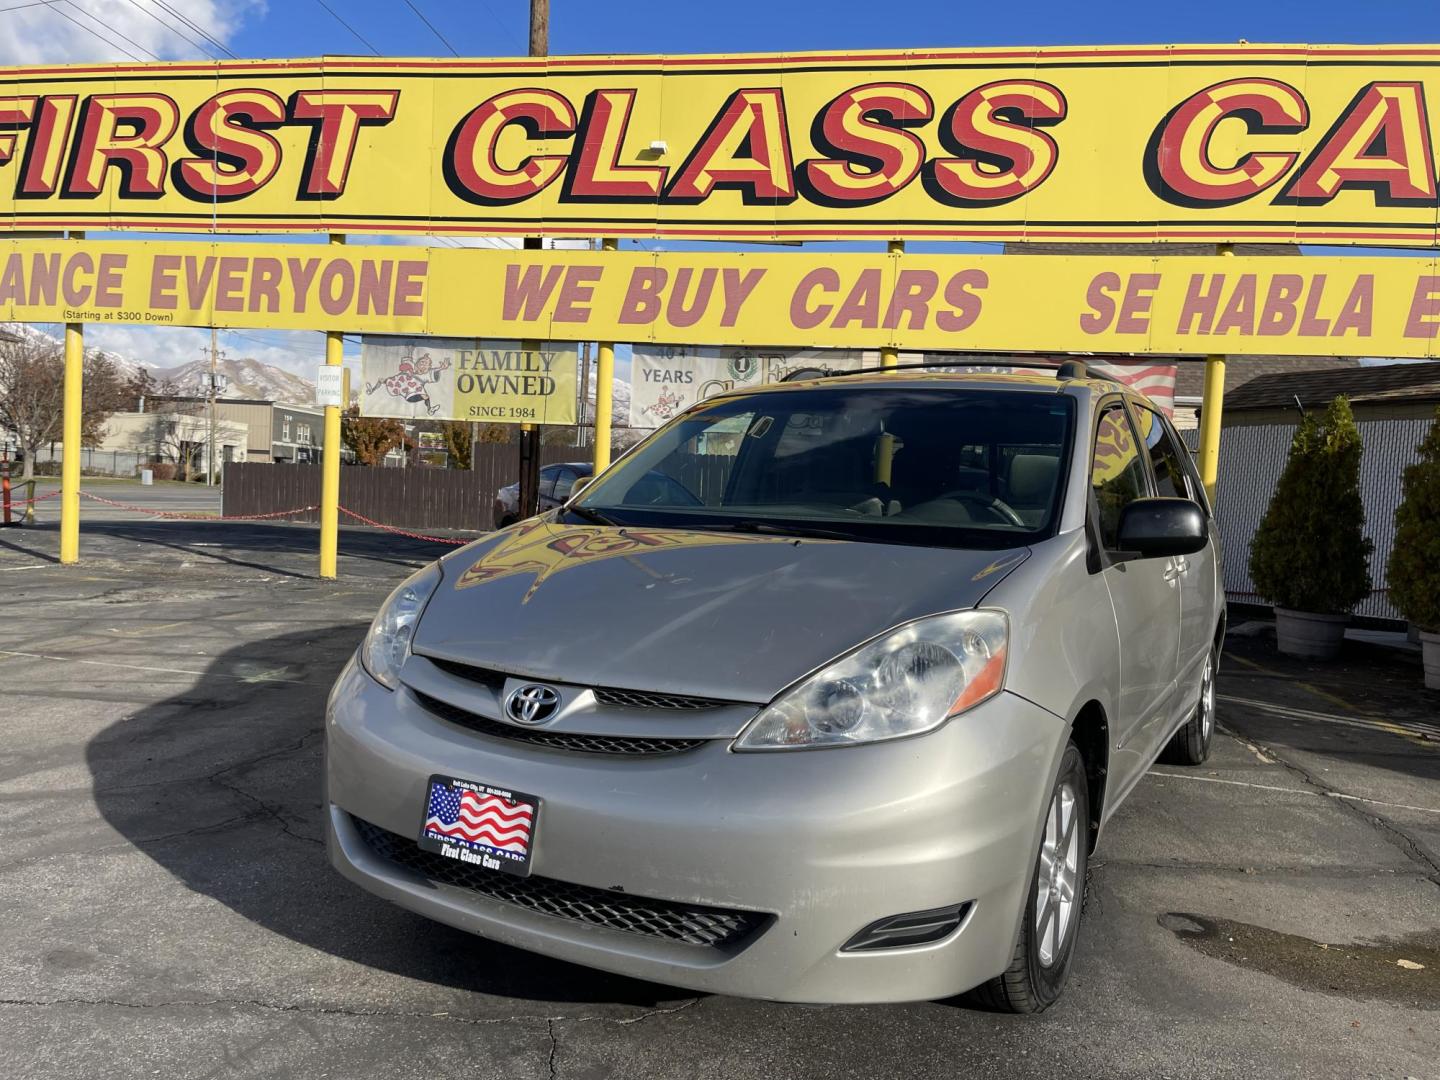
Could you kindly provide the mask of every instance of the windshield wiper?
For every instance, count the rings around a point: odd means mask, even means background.
[[[593,524],[615,527],[619,524],[613,519],[595,510],[576,505],[572,505],[567,508],[567,512],[577,515]]]
[[[764,521],[749,519],[742,519],[731,526],[732,531],[771,535],[849,541],[857,540],[856,535],[844,531],[819,528],[801,524],[790,524],[780,525]]]

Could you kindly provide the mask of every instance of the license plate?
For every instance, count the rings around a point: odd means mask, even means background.
[[[418,843],[422,849],[482,869],[499,871],[523,877],[528,876],[540,802],[537,797],[472,781],[437,775],[430,778],[424,818]]]

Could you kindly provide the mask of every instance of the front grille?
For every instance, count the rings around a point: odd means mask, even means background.
[[[506,673],[430,656],[425,656],[426,660],[447,673],[487,687],[498,695],[502,693],[507,677]]]
[[[568,883],[537,876],[522,878],[496,871],[488,871],[421,849],[414,840],[391,832],[351,815],[350,820],[373,853],[430,881],[459,887],[495,900],[554,917],[574,920],[615,930],[733,952],[765,927],[771,917],[758,913],[692,905]]]
[[[699,710],[728,706],[730,702],[721,700],[651,692],[606,688],[595,688],[594,693],[596,701],[601,704],[641,709]]]
[[[733,703],[729,701],[700,697],[611,688],[594,688],[596,702],[607,705],[644,709],[693,710],[723,707]],[[513,677],[505,672],[429,656],[425,656],[430,663],[449,674],[489,688],[498,696],[503,692],[507,678]]]
[[[411,691],[423,707],[440,718],[483,735],[557,750],[584,753],[632,756],[673,754],[691,750],[703,744],[706,739],[600,735],[524,728],[489,719],[412,689]]]

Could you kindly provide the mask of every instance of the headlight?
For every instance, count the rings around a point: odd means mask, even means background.
[[[975,610],[920,619],[865,645],[794,686],[749,723],[735,743],[736,750],[768,750],[822,747],[874,742],[923,733],[996,694],[1003,686],[1008,640],[1008,620],[1003,612]]]
[[[400,670],[411,652],[411,644],[415,625],[426,604],[441,581],[439,563],[432,563],[407,579],[390,594],[372,623],[360,650],[361,662],[370,675],[383,685],[392,690],[398,686]]]

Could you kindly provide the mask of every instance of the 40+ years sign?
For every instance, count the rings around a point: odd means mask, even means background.
[[[1184,45],[737,55],[395,60],[356,58],[0,69],[0,214],[9,228],[259,232],[454,233],[712,238],[936,238],[981,240],[1264,241],[1431,246],[1437,242],[1436,118],[1440,116],[1440,46]]]

